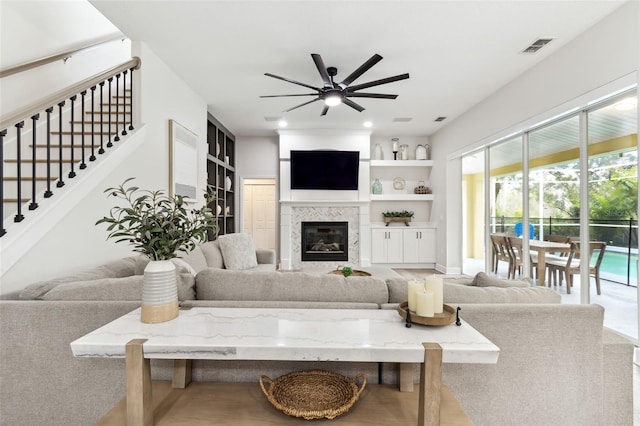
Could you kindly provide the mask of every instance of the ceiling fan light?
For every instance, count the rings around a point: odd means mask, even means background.
[[[341,97],[337,95],[331,95],[324,98],[325,105],[331,107],[339,105],[342,101]]]

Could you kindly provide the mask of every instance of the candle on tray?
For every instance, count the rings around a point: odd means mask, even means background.
[[[423,291],[416,292],[416,314],[423,317],[434,317],[434,295],[432,291]]]
[[[416,312],[416,293],[420,291],[424,290],[424,286],[423,282],[416,280],[410,280],[408,283],[408,306],[411,312]]]
[[[425,290],[433,292],[434,297],[433,298],[434,310],[435,314],[443,312],[443,282],[442,278],[432,275],[427,277],[425,281]]]

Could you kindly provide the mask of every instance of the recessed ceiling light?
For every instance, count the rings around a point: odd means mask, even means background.
[[[370,121],[365,121],[363,124],[364,127],[367,128],[371,128],[373,123]]]
[[[614,104],[615,109],[620,111],[624,111],[633,109],[637,107],[637,98],[635,97],[628,97]]]
[[[278,126],[281,128],[287,127],[288,124],[286,120],[282,119],[281,118],[278,122]]]

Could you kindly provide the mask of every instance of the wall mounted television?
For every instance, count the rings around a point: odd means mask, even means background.
[[[359,151],[319,150],[292,150],[290,153],[291,189],[314,190],[358,190],[359,165]]]

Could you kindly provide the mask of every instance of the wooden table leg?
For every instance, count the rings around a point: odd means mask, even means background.
[[[538,250],[538,254],[537,277],[537,285],[540,286],[545,286],[545,275],[546,277],[545,271],[546,267],[545,250]]]
[[[175,359],[174,363],[172,375],[172,387],[182,389],[187,387],[191,382],[192,365],[192,361],[187,359]]]
[[[143,345],[148,339],[133,339],[126,344],[126,356],[125,360],[126,368],[126,388],[127,422],[128,426],[153,426],[153,410],[151,388],[150,359],[144,359]]]
[[[425,350],[425,355],[424,362],[421,366],[420,380],[419,401],[418,426],[440,426],[440,408],[441,396],[442,374],[442,349],[440,345],[436,343],[423,343]]]
[[[399,388],[399,392],[413,392],[414,388],[413,375],[413,363],[399,363],[398,366]]]

